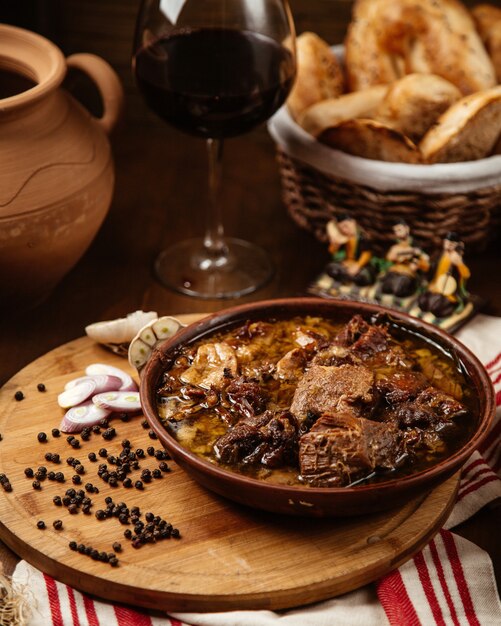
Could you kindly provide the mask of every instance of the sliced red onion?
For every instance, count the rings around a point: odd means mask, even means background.
[[[82,382],[89,380],[93,380],[96,384],[95,393],[101,393],[101,392],[118,390],[122,384],[122,379],[117,376],[106,375],[100,374],[102,375],[81,376],[68,382],[65,386],[65,390],[71,389]]]
[[[138,387],[136,383],[128,373],[116,367],[109,365],[100,363],[96,363],[88,366],[85,371],[87,376],[100,375],[104,375],[115,376],[121,379],[122,383],[119,389],[121,391],[137,391]]]
[[[130,412],[136,412],[142,409],[138,392],[128,391],[111,391],[108,392],[97,394],[92,397],[92,401],[97,406],[111,411]]]
[[[60,425],[60,430],[67,433],[78,432],[82,431],[83,428],[92,426],[96,424],[101,420],[109,416],[110,411],[99,407],[91,401],[89,401],[77,406],[71,407],[66,413]]]
[[[96,392],[96,381],[89,379],[81,382],[69,389],[67,389],[58,395],[58,404],[63,408],[69,408],[80,404],[90,398]]]

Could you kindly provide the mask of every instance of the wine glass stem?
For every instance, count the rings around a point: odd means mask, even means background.
[[[222,212],[220,192],[221,188],[222,159],[223,149],[223,140],[219,139],[209,138],[207,142],[209,172],[208,183],[209,207],[207,218],[206,230],[204,238],[204,247],[211,265],[220,266],[226,263],[228,250],[224,240],[224,230],[222,218]]]

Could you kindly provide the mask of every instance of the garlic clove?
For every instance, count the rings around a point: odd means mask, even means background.
[[[174,317],[164,316],[150,322],[136,334],[130,343],[128,353],[128,359],[130,364],[140,372],[150,357],[155,346],[160,342],[176,334],[180,329],[186,326]]]
[[[127,315],[127,317],[93,323],[85,327],[85,331],[88,336],[97,342],[103,344],[120,344],[130,342],[140,329],[150,322],[156,320],[158,316],[156,312],[150,312],[136,311]]]

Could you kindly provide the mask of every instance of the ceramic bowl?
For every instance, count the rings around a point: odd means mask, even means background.
[[[296,298],[252,303],[228,309],[211,315],[182,329],[155,350],[142,372],[140,392],[142,405],[146,418],[173,459],[201,485],[231,500],[252,507],[283,514],[313,516],[340,516],[361,514],[390,509],[432,489],[456,473],[487,435],[495,410],[494,394],[491,382],[482,365],[474,355],[455,338],[428,324],[404,314],[378,306],[347,301],[324,300],[315,298]],[[390,315],[400,327],[433,343],[461,362],[468,382],[478,399],[479,409],[473,434],[463,447],[436,465],[413,475],[364,486],[337,488],[318,488],[282,485],[267,483],[225,470],[198,457],[178,443],[161,424],[156,405],[156,392],[170,354],[184,344],[190,343],[215,332],[241,324],[248,320],[264,320],[274,318],[287,318],[299,315],[318,315],[345,323],[355,314],[361,314],[366,320],[381,312]]]

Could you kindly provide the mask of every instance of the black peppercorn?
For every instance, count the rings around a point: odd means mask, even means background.
[[[104,457],[103,458],[107,457],[108,453],[106,449],[105,448],[101,448],[98,453],[100,457]]]
[[[74,457],[71,456],[66,459],[66,463],[71,466],[72,466],[74,461]]]
[[[65,478],[63,473],[61,472],[57,472],[55,476],[55,479],[56,481],[61,483],[64,482]]]
[[[149,456],[154,456],[155,452],[155,450],[153,446],[149,446],[146,450]]]
[[[77,551],[81,554],[85,554],[86,548],[87,547],[83,544],[78,544],[77,549]]]
[[[83,465],[79,464],[74,467],[76,473],[82,475],[85,473],[85,469]]]
[[[170,532],[171,532],[171,536],[175,538],[179,538],[181,537],[180,532],[177,528],[173,528]]]
[[[95,434],[100,434],[101,430],[99,426],[97,424],[92,427],[92,432]]]
[[[47,475],[47,477],[50,481],[54,481],[55,479],[55,475],[56,475],[54,471],[49,471]]]
[[[57,506],[62,506],[62,501],[60,496],[59,495],[55,495],[53,499],[53,503]]]
[[[158,479],[162,477],[162,473],[159,468],[152,470],[152,474],[154,478]]]
[[[130,539],[132,536],[132,531],[130,529],[126,529],[124,532],[124,536],[126,539]]]
[[[106,517],[106,513],[102,510],[100,509],[96,511],[95,514],[96,519],[100,520],[104,520]]]
[[[41,490],[41,484],[38,480],[34,480],[32,484],[33,489],[37,490]]]
[[[114,542],[112,545],[113,550],[118,553],[119,552],[121,552],[122,548],[121,544],[118,542]]]
[[[45,432],[40,432],[39,434],[38,432],[37,438],[40,443],[45,443],[47,440],[47,436]]]
[[[99,552],[95,549],[93,549],[90,553],[90,557],[94,560],[98,560],[99,558]]]
[[[129,478],[125,478],[122,483],[125,488],[131,488],[132,486],[132,480]]]
[[[116,487],[118,484],[117,478],[113,477],[110,477],[108,481],[109,486],[112,487]]]
[[[134,483],[135,488],[139,490],[143,490],[144,489],[143,482],[139,480]]]
[[[163,472],[169,472],[170,470],[170,468],[166,462],[163,462],[159,463],[159,469]]]
[[[74,488],[70,488],[66,490],[65,495],[69,496],[70,498],[74,498],[76,494],[76,490]]]
[[[88,455],[88,457],[89,461],[94,462],[98,461],[97,460],[97,457],[95,453],[96,452],[90,452]]]
[[[12,486],[8,479],[4,481],[2,481],[2,486],[5,492],[12,492]]]
[[[56,437],[60,437],[60,430],[56,428],[53,428],[52,431],[52,436],[58,438]]]
[[[26,477],[31,478],[34,476],[34,472],[32,468],[28,467],[24,469],[24,472]]]
[[[68,545],[69,545],[70,550],[76,551],[77,549],[77,545],[78,545],[76,541],[70,541]]]
[[[135,453],[138,459],[139,458],[144,458],[145,454],[143,449],[139,448],[140,449],[137,449]]]
[[[45,529],[46,527],[45,522],[43,520],[39,520],[37,523],[37,528],[41,530]]]
[[[111,440],[112,439],[116,436],[116,433],[115,429],[111,427],[112,428],[107,428],[102,434],[103,439],[107,440]]]
[[[107,428],[109,424],[109,420],[106,418],[104,418],[98,422],[99,426],[104,427],[102,428]]]
[[[73,475],[72,480],[73,484],[77,484],[75,485],[81,484],[81,478],[78,474],[74,474],[76,475]]]
[[[80,442],[79,440],[74,438],[70,443],[70,444],[73,448],[78,449],[80,446]]]
[[[121,442],[122,448],[130,448],[131,446],[130,440],[126,439]]]
[[[53,523],[53,525],[54,529],[59,530],[61,530],[63,527],[63,522],[60,520],[55,520]]]
[[[78,512],[78,505],[75,503],[73,503],[68,506],[68,512],[71,514],[77,514]]]
[[[155,440],[159,438],[158,437],[154,430],[150,430],[148,433],[148,435],[150,438]]]
[[[46,391],[46,387],[44,383],[38,383],[37,386],[37,390],[40,392],[44,392]]]
[[[14,395],[14,397],[16,401],[22,401],[24,398],[25,397],[23,392],[21,391],[16,391]]]
[[[145,514],[145,518],[147,522],[149,522],[153,521],[154,517],[155,517],[153,513],[152,512],[148,512]]]
[[[148,429],[149,428],[149,424],[147,420],[145,419],[141,422],[141,426],[145,429]]]
[[[72,435],[68,435],[66,438],[67,442],[70,443],[76,438]]]

